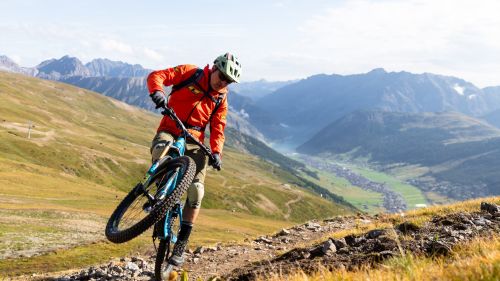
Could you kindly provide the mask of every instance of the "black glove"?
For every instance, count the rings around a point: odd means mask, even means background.
[[[213,167],[218,170],[221,170],[222,162],[221,158],[219,153],[214,153],[212,154],[213,160],[212,164],[211,162],[212,167]]]
[[[165,103],[165,95],[160,91],[155,91],[154,93],[150,94],[150,97],[155,104],[156,105],[156,109],[163,107]]]

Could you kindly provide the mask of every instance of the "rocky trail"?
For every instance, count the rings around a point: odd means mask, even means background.
[[[238,245],[217,245],[210,247],[201,247],[189,250],[184,268],[189,274],[189,280],[195,280],[199,277],[204,280],[217,275],[224,280],[254,280],[259,276],[280,273],[285,274],[293,272],[299,269],[307,273],[315,272],[320,265],[327,269],[353,269],[359,266],[373,266],[390,257],[400,256],[405,253],[411,253],[428,256],[452,254],[454,245],[478,236],[485,236],[500,232],[500,208],[495,204],[482,203],[477,212],[462,212],[441,216],[435,216],[429,221],[420,226],[407,221],[395,224],[391,228],[374,229],[359,235],[348,235],[338,239],[331,238],[334,232],[343,231],[370,224],[384,219],[377,216],[362,216],[338,217],[322,221],[313,221],[287,229],[270,236],[262,236]],[[155,254],[151,252],[151,256],[124,258],[112,261],[107,264],[93,267],[56,277],[44,278],[44,280],[153,280]]]

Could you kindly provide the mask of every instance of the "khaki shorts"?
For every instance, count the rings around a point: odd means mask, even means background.
[[[206,173],[208,164],[208,158],[198,145],[191,143],[187,142],[186,146],[185,155],[192,158],[196,164],[196,173],[194,178],[193,183],[197,182],[204,183]],[[153,161],[157,160],[163,150],[167,141],[174,142],[174,136],[166,132],[162,131],[157,133],[152,142],[151,150],[152,160]]]

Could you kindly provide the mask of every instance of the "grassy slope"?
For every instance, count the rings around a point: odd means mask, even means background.
[[[127,190],[142,176],[148,165],[150,142],[160,117],[91,92],[63,84],[0,72],[0,211],[2,215],[0,219],[0,255],[4,257],[22,254],[30,257],[33,251],[57,251],[41,257],[6,259],[0,259],[0,272],[14,274],[63,269],[106,260],[112,255],[122,255],[143,245],[149,245],[148,239],[141,239],[124,245],[114,246],[103,241],[103,229],[106,219]],[[350,208],[324,200],[306,190],[285,183],[293,182],[293,175],[255,157],[243,154],[228,147],[225,151],[223,172],[219,173],[211,171],[207,178],[204,209],[193,239],[193,243],[208,243],[216,241],[241,240],[246,237],[274,231],[286,225],[316,217],[322,217],[351,212]],[[28,120],[34,125],[30,139],[26,138]],[[75,248],[78,242],[102,241]],[[292,204],[298,197],[302,200]]]

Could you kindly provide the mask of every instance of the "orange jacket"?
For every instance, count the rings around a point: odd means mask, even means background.
[[[215,107],[215,102],[203,94],[203,90],[208,91],[211,70],[208,65],[203,70],[203,74],[199,81],[199,85],[204,89],[198,89],[196,86],[192,89],[186,86],[178,90],[169,97],[167,105],[173,109],[180,120],[192,126],[204,127],[208,124],[210,116]],[[197,67],[194,65],[181,65],[163,70],[154,71],[150,73],[147,79],[148,87],[150,94],[156,91],[163,91],[163,86],[169,86],[178,84],[187,79],[196,71]],[[227,97],[227,88],[225,88],[223,93],[211,90],[209,94],[216,99],[222,94],[225,94],[217,111],[213,115],[210,126],[210,145],[212,152],[221,154],[225,138],[224,135],[224,130],[226,123],[226,117],[228,108]],[[180,135],[180,130],[176,127],[175,122],[165,115],[159,125],[157,132],[162,131],[166,131],[176,135]],[[204,132],[189,129],[189,132],[203,143],[204,139]]]

